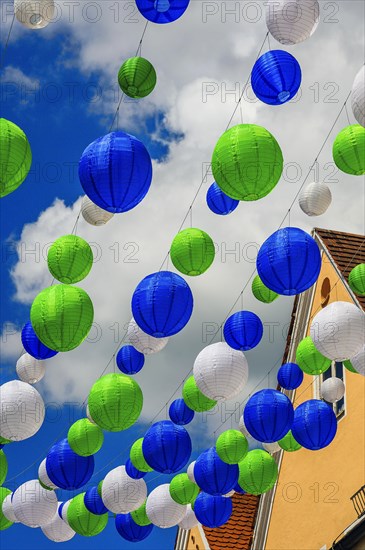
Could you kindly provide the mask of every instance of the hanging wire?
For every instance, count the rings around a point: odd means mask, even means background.
[[[13,27],[15,18],[15,14],[14,12],[13,17],[10,26],[8,34],[3,50],[1,58],[0,67],[1,70],[4,66],[5,62],[5,58],[9,43]]]

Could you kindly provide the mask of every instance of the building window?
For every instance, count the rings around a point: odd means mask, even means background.
[[[333,361],[331,367],[325,372],[320,376],[320,384],[330,377],[336,377],[344,381],[344,368],[342,362],[337,362]],[[345,413],[345,400],[346,392],[344,397],[336,403],[327,403],[332,406],[338,420],[343,417]],[[319,395],[321,393],[319,390]]]
[[[330,281],[328,277],[325,277],[322,283],[321,290],[321,307],[324,308],[328,303],[330,298],[331,286]]]

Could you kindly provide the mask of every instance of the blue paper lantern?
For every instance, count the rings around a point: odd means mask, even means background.
[[[190,437],[186,429],[171,422],[166,420],[157,422],[150,427],[143,438],[142,449],[144,457],[148,465],[155,470],[162,473],[175,473],[185,466],[189,460],[192,449],[192,445]]]
[[[301,385],[304,376],[303,372],[300,368],[296,363],[290,363],[290,362],[282,365],[279,370],[277,376],[278,382],[283,389],[292,390],[297,388]]]
[[[262,338],[263,332],[263,325],[259,317],[255,313],[248,311],[240,311],[230,316],[225,323],[224,328],[224,337],[228,345],[234,349],[242,351],[250,350],[258,345]]]
[[[143,540],[148,537],[151,533],[153,529],[153,524],[149,524],[145,526],[138,525],[132,518],[130,513],[126,514],[120,514],[116,515],[115,522],[116,528],[120,536],[126,540],[132,542],[138,542]]]
[[[282,50],[272,50],[265,53],[256,61],[251,74],[251,85],[256,96],[263,102],[270,105],[280,105],[289,101],[296,95],[301,83],[301,70],[298,62],[292,54]]]
[[[121,132],[112,132],[92,142],[84,151],[79,162],[79,178],[85,193],[93,203],[110,212],[117,213],[129,211],[142,201],[149,189],[152,179],[152,165],[150,156],[143,143],[134,136]]]
[[[237,481],[237,483],[234,488],[234,491],[237,493],[242,494],[246,494],[246,491],[240,487],[240,486]]]
[[[194,466],[194,476],[197,484],[204,492],[213,495],[223,495],[229,492],[234,488],[238,481],[239,473],[239,469],[237,464],[228,464],[222,461],[218,455],[214,447],[212,447],[203,452],[197,459]]]
[[[252,437],[261,442],[270,443],[275,442],[283,438],[292,427],[294,415],[293,405],[286,395],[276,390],[270,389],[265,389],[255,393],[248,401],[244,409],[244,424]]]
[[[215,181],[209,188],[206,197],[206,201],[209,208],[213,213],[220,215],[227,215],[234,211],[237,207],[240,201],[233,199],[224,193],[217,184]]]
[[[88,511],[96,515],[101,515],[108,512],[108,509],[105,507],[101,497],[96,486],[94,486],[87,490],[84,496],[84,504]]]
[[[180,18],[187,9],[190,0],[136,0],[137,7],[141,14],[149,21],[159,24],[164,24],[172,22]]]
[[[169,414],[171,421],[175,424],[180,425],[184,425],[188,424],[193,420],[194,416],[194,411],[188,407],[185,403],[183,399],[177,399],[171,403],[169,410]]]
[[[159,338],[171,336],[181,331],[188,322],[191,316],[193,308],[193,297],[190,288],[186,282],[181,276],[169,271],[161,271],[156,273],[149,275],[142,280],[135,289],[132,299],[132,310],[134,319],[140,328],[146,333],[154,337]]]
[[[256,262],[258,273],[263,283],[270,289],[282,295],[293,295],[301,293],[312,286],[317,281],[321,266],[321,255],[317,244],[313,238],[307,233],[300,229],[295,227],[286,227],[275,232],[264,242],[259,251]]]
[[[202,492],[197,497],[194,504],[194,512],[198,520],[203,526],[211,528],[218,528],[227,522],[231,516],[233,508],[232,499],[221,496],[215,496]]]
[[[26,352],[33,357],[39,360],[43,360],[48,359],[56,355],[58,352],[50,349],[41,342],[37,336],[29,320],[24,326],[22,330],[21,335],[22,344]]]
[[[116,358],[116,362],[119,369],[121,371],[125,374],[130,375],[138,373],[142,369],[144,365],[145,359],[144,354],[138,351],[131,345],[127,345],[122,347],[118,352]]]
[[[147,473],[148,472],[143,472],[137,469],[133,464],[129,458],[126,462],[125,469],[126,467],[126,473],[133,479],[140,479],[144,477]]]
[[[319,450],[329,445],[335,437],[337,429],[337,420],[332,407],[326,403],[320,400],[313,399],[304,402],[296,408],[294,415],[294,420],[291,428],[294,439],[302,446],[310,450]]]
[[[85,457],[77,454],[72,450],[68,443],[67,439],[63,439],[52,446],[46,457],[46,469],[49,479],[58,487],[62,489],[69,490],[77,489],[83,486],[89,481],[93,474],[94,470],[94,459],[93,455]]]

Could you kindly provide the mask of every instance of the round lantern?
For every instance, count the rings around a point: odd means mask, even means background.
[[[279,446],[278,442],[274,442],[272,443],[262,443],[263,449],[269,453],[270,454],[274,454],[279,451],[280,451],[281,447]]]
[[[196,483],[195,476],[194,477],[194,472],[195,462],[197,461],[192,461],[194,462],[190,463],[187,469],[187,473],[189,480],[195,483]]]
[[[365,296],[365,263],[361,263],[363,264],[359,264],[352,269],[349,275],[348,279],[351,290],[356,294],[361,296]]]
[[[155,87],[157,78],[155,70],[152,64],[146,59],[142,57],[133,57],[126,60],[121,67],[118,74],[118,82],[121,89],[128,97],[135,98],[142,98],[147,96],[152,92]]]
[[[63,439],[52,446],[46,457],[46,469],[48,477],[57,487],[68,490],[78,489],[87,483],[92,477],[94,470],[94,460],[93,456],[84,457],[75,453],[70,446],[67,439]]]
[[[231,499],[220,496],[215,496],[201,492],[196,499],[194,506],[194,512],[198,521],[206,527],[213,528],[217,528],[225,524],[231,516],[233,509],[233,507]]]
[[[30,527],[41,527],[47,525],[53,518],[57,512],[58,504],[57,497],[54,491],[42,488],[38,480],[30,480],[19,486],[13,494],[12,500],[13,510],[15,515],[19,522]]]
[[[293,295],[301,293],[312,286],[317,281],[321,266],[321,255],[317,244],[312,237],[301,229],[294,227],[286,227],[275,232],[264,242],[259,251],[256,262],[257,270],[261,279],[266,286],[279,294],[286,295]]]
[[[143,395],[139,386],[135,380],[122,374],[116,373],[111,373],[103,376],[96,381],[92,387],[88,397],[88,404],[91,415],[96,424],[105,430],[114,432],[125,430],[134,424],[139,417],[142,410],[143,402]]]
[[[351,104],[353,113],[355,118],[360,125],[365,126],[365,67],[364,64],[357,74],[354,81],[352,89],[351,98]]]
[[[154,489],[148,496],[146,504],[146,512],[151,523],[161,528],[167,528],[175,526],[185,517],[187,507],[174,501],[170,495],[169,484],[162,484]]]
[[[59,488],[56,484],[51,481],[47,473],[46,464],[46,457],[41,463],[38,470],[38,478],[41,485],[44,488],[53,490]]]
[[[66,284],[77,283],[85,278],[91,270],[93,262],[93,253],[89,244],[83,239],[75,235],[65,235],[56,240],[49,249],[47,257],[48,268],[52,276],[59,281]]]
[[[138,509],[131,512],[131,516],[134,521],[137,525],[144,526],[151,524],[151,522],[148,517],[146,511],[146,502],[144,502]]]
[[[251,82],[252,88],[256,96],[263,102],[270,105],[280,105],[289,101],[296,95],[301,83],[301,70],[298,61],[288,52],[281,50],[270,50],[259,57],[255,63],[251,73]]]
[[[330,377],[324,381],[321,385],[320,393],[321,391],[321,396],[325,401],[330,403],[334,403],[342,399],[345,393],[345,386],[342,380],[338,378],[334,377]]]
[[[3,510],[1,509],[4,505],[5,499],[9,497],[11,500],[12,493],[10,490],[4,487],[0,487],[0,531],[2,531],[10,527],[14,522],[13,520],[12,522],[11,516],[5,515]],[[13,510],[12,515],[14,515],[14,511]]]
[[[299,387],[303,381],[303,372],[301,368],[295,363],[290,363],[290,362],[282,365],[279,370],[277,376],[278,382],[282,388],[287,390],[291,390],[295,389]]]
[[[299,196],[299,205],[302,211],[309,216],[318,216],[325,213],[330,205],[332,200],[332,195],[329,187],[324,183],[318,182],[320,183],[313,182],[304,187]]]
[[[196,412],[204,412],[210,410],[216,406],[217,401],[211,399],[204,395],[198,387],[194,378],[194,376],[190,376],[185,382],[182,391],[183,398],[186,405],[191,409]]]
[[[337,419],[331,406],[320,400],[312,399],[305,402],[298,406],[295,411],[292,429],[292,434],[297,442],[304,447],[310,450],[319,450],[329,445],[336,435],[337,427]]]
[[[183,426],[179,426],[169,421],[160,421],[152,425],[146,433],[142,443],[143,454],[147,463],[155,470],[162,473],[175,473],[186,465],[190,457],[192,449],[192,444],[189,434]]]
[[[116,528],[120,536],[126,540],[132,542],[139,542],[145,539],[149,536],[153,529],[153,525],[151,524],[144,526],[139,525],[135,522],[130,514],[118,514],[115,519]]]
[[[8,465],[5,453],[1,450],[0,451],[0,484],[1,486],[4,482],[5,481],[8,470]]]
[[[205,492],[212,495],[224,495],[233,489],[237,482],[238,478],[238,466],[235,464],[227,464],[220,458],[215,448],[213,447],[203,452],[196,460],[194,468],[194,475],[196,482],[201,489]]]
[[[188,407],[185,403],[183,399],[177,399],[171,403],[169,410],[169,414],[171,421],[175,424],[180,425],[184,425],[188,424],[193,420],[194,416],[194,411]]]
[[[293,405],[286,395],[276,390],[270,389],[265,389],[255,393],[247,402],[244,411],[244,421],[247,428],[251,435],[259,441],[267,443],[275,442],[282,438],[290,430],[294,416]]]
[[[252,282],[252,292],[256,299],[263,303],[271,303],[277,299],[279,295],[275,292],[266,287],[257,274]]]
[[[364,153],[365,145],[365,128],[357,123],[346,127],[339,132],[333,144],[333,158],[336,165],[342,172],[352,175],[357,175],[359,176],[365,174],[365,157]]]
[[[362,349],[355,355],[351,357],[349,362],[351,366],[355,371],[356,372],[364,376],[365,376],[365,344]]]
[[[358,374],[357,373],[357,372],[353,367],[350,361],[351,360],[345,360],[347,361],[343,361],[343,366],[350,372]]]
[[[194,502],[199,492],[199,488],[197,484],[191,481],[186,473],[181,473],[183,474],[179,474],[172,479],[170,483],[170,494],[173,500],[178,503],[184,505],[190,504]]]
[[[197,526],[199,522],[196,517],[194,512],[191,506],[191,504],[187,505],[187,510],[185,515],[182,521],[179,522],[178,526],[182,529],[186,530],[190,530]]]
[[[102,488],[102,499],[105,506],[114,513],[119,514],[125,514],[137,509],[145,502],[147,495],[147,487],[145,481],[142,479],[133,479],[129,477],[125,470],[125,466],[119,466],[108,473],[103,481]]]
[[[26,28],[34,30],[41,29],[47,26],[52,20],[54,16],[55,7],[54,0],[14,0],[14,13],[18,21]]]
[[[42,397],[34,387],[24,382],[16,380],[12,380],[0,386],[1,402],[0,435],[4,438],[14,441],[21,441],[31,437],[40,429],[43,423],[45,415],[45,406]]]
[[[273,135],[263,127],[252,124],[240,124],[229,129],[220,137],[215,147],[212,158],[212,169],[216,182],[223,192],[232,198],[244,201],[253,201],[261,199],[270,193],[279,181],[283,168],[283,156],[279,145]]]
[[[295,439],[290,429],[289,432],[282,439],[278,441],[280,448],[288,452],[294,452],[300,450],[302,447]]]
[[[139,471],[147,473],[148,472],[153,471],[153,467],[149,466],[145,459],[143,451],[143,438],[139,438],[139,439],[135,441],[131,447],[130,452],[130,459],[134,467],[138,469]]]
[[[84,151],[79,162],[79,178],[85,193],[97,206],[113,213],[117,213],[129,211],[141,202],[149,190],[152,179],[152,165],[150,156],[143,143],[133,136],[123,132],[112,132],[92,142]]]
[[[246,437],[238,430],[231,429],[221,433],[216,442],[216,451],[218,455],[222,461],[228,464],[236,464],[242,460],[248,451],[248,443]]]
[[[296,352],[296,361],[301,370],[307,374],[312,375],[316,375],[321,374],[328,370],[331,365],[331,360],[326,357],[319,352],[315,346],[310,336],[308,336],[301,341],[298,345]]]
[[[193,297],[190,288],[184,279],[175,273],[168,271],[162,271],[149,275],[140,282],[133,293],[132,302],[132,311],[135,321],[142,330],[153,337],[162,338],[171,336],[181,331],[188,322],[191,316],[193,309]]]
[[[128,459],[125,464],[126,472],[129,476],[130,477],[134,479],[139,479],[144,478],[147,472],[140,471],[140,470],[135,467],[130,459]],[[149,471],[151,470],[153,469],[149,469]]]
[[[239,201],[231,198],[222,191],[215,181],[209,188],[206,197],[206,201],[209,208],[213,213],[220,215],[227,215],[234,211],[238,207]]]
[[[318,351],[330,359],[336,361],[341,361],[346,360],[357,354],[363,347],[365,340],[365,313],[351,303],[338,301],[328,305],[316,314],[312,321],[310,329],[310,334],[313,342]]]
[[[247,429],[246,424],[245,426],[243,415],[240,418],[238,426],[238,430],[246,437],[250,437],[250,435],[251,435]]]
[[[84,418],[77,421],[70,427],[67,438],[71,449],[80,456],[89,456],[94,454],[100,450],[103,444],[104,438],[103,432],[99,426],[90,422],[88,419]]]
[[[108,212],[92,202],[86,194],[83,198],[81,206],[81,213],[85,221],[89,224],[94,226],[98,226],[105,225],[115,215],[111,212]]]
[[[133,318],[128,325],[128,338],[131,343],[137,350],[145,355],[148,355],[156,353],[162,350],[166,345],[168,341],[168,338],[155,338],[143,332],[137,324]]]
[[[210,267],[214,260],[215,254],[215,249],[213,241],[209,235],[200,229],[194,228],[189,228],[181,231],[176,235],[171,245],[170,254],[172,262],[176,269],[185,275],[194,276],[200,275],[206,271]]]
[[[108,521],[108,514],[97,515],[89,512],[84,503],[84,499],[85,493],[80,493],[73,498],[70,502],[67,509],[67,520],[70,527],[72,529],[78,534],[86,537],[95,536],[104,530]]]
[[[144,355],[140,352],[136,350],[132,345],[128,345],[122,347],[118,352],[116,358],[116,362],[118,367],[124,374],[129,375],[136,374],[143,368],[145,360]]]
[[[243,460],[239,464],[239,485],[248,493],[255,495],[259,495],[268,491],[274,486],[278,476],[278,467],[273,457],[265,451],[260,449],[256,449],[249,452]]]
[[[67,512],[69,507],[72,500],[73,499],[70,499],[64,502],[61,502],[58,509],[58,513],[61,518],[68,526],[69,524],[69,522],[67,516]]]
[[[224,325],[224,337],[228,345],[234,349],[244,351],[252,349],[258,345],[262,338],[263,334],[263,325],[259,317],[255,313],[248,311],[240,311],[230,316],[226,321]]]
[[[52,521],[42,528],[43,534],[50,540],[54,542],[65,542],[72,539],[75,534],[75,531],[69,527],[69,526],[62,518],[57,511],[52,520]]]
[[[187,8],[190,0],[136,0],[137,7],[141,14],[149,21],[159,24],[163,24],[170,23],[178,19],[183,15]]]
[[[90,414],[89,407],[90,406],[86,405],[86,415],[88,419],[91,423],[95,424],[95,423]]]
[[[15,191],[24,181],[28,174],[32,161],[32,155],[29,143],[27,138],[23,131],[16,125],[10,121],[0,117],[0,153],[1,161],[0,184],[0,197],[3,197]]]
[[[320,14],[319,4],[317,0],[269,0],[266,9],[266,22],[268,30],[273,37],[282,44],[291,45],[299,43],[307,39],[313,34],[317,27],[319,22]]]
[[[45,366],[44,362],[36,359],[29,354],[25,352],[19,359],[16,364],[16,372],[20,380],[29,384],[34,384],[40,381],[44,377],[45,371]]]
[[[47,359],[55,356],[58,352],[51,349],[44,345],[39,339],[34,330],[30,321],[24,325],[22,330],[21,337],[22,343],[24,348],[27,353],[36,359],[41,360]]]
[[[13,509],[12,500],[12,493],[7,489],[0,487],[0,530],[2,530],[1,525],[3,520],[5,524],[5,520],[12,523],[17,523],[19,522],[16,517]],[[1,503],[4,494],[4,490],[9,492],[2,502],[2,506]],[[3,519],[1,513],[4,517]]]

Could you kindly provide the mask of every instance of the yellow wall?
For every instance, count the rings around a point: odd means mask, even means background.
[[[186,550],[205,550],[205,546],[199,531],[199,527],[194,527],[196,528],[191,529],[189,535],[188,544],[186,548]]]
[[[346,409],[345,416],[339,420],[336,437],[328,447],[319,451],[311,451],[303,449],[293,453],[284,452],[269,528],[265,550],[318,550],[326,545],[329,550],[333,542],[342,531],[357,518],[350,497],[364,484],[365,414],[365,377],[345,370],[346,401]],[[351,301],[351,297],[341,281],[334,287],[339,278],[337,274],[324,254],[321,273],[316,287],[311,316],[321,309],[321,290],[323,279],[329,277],[332,288],[329,303],[336,301]],[[304,401],[315,398],[314,391],[313,377],[305,375],[303,383],[297,391],[294,404],[295,407]]]

